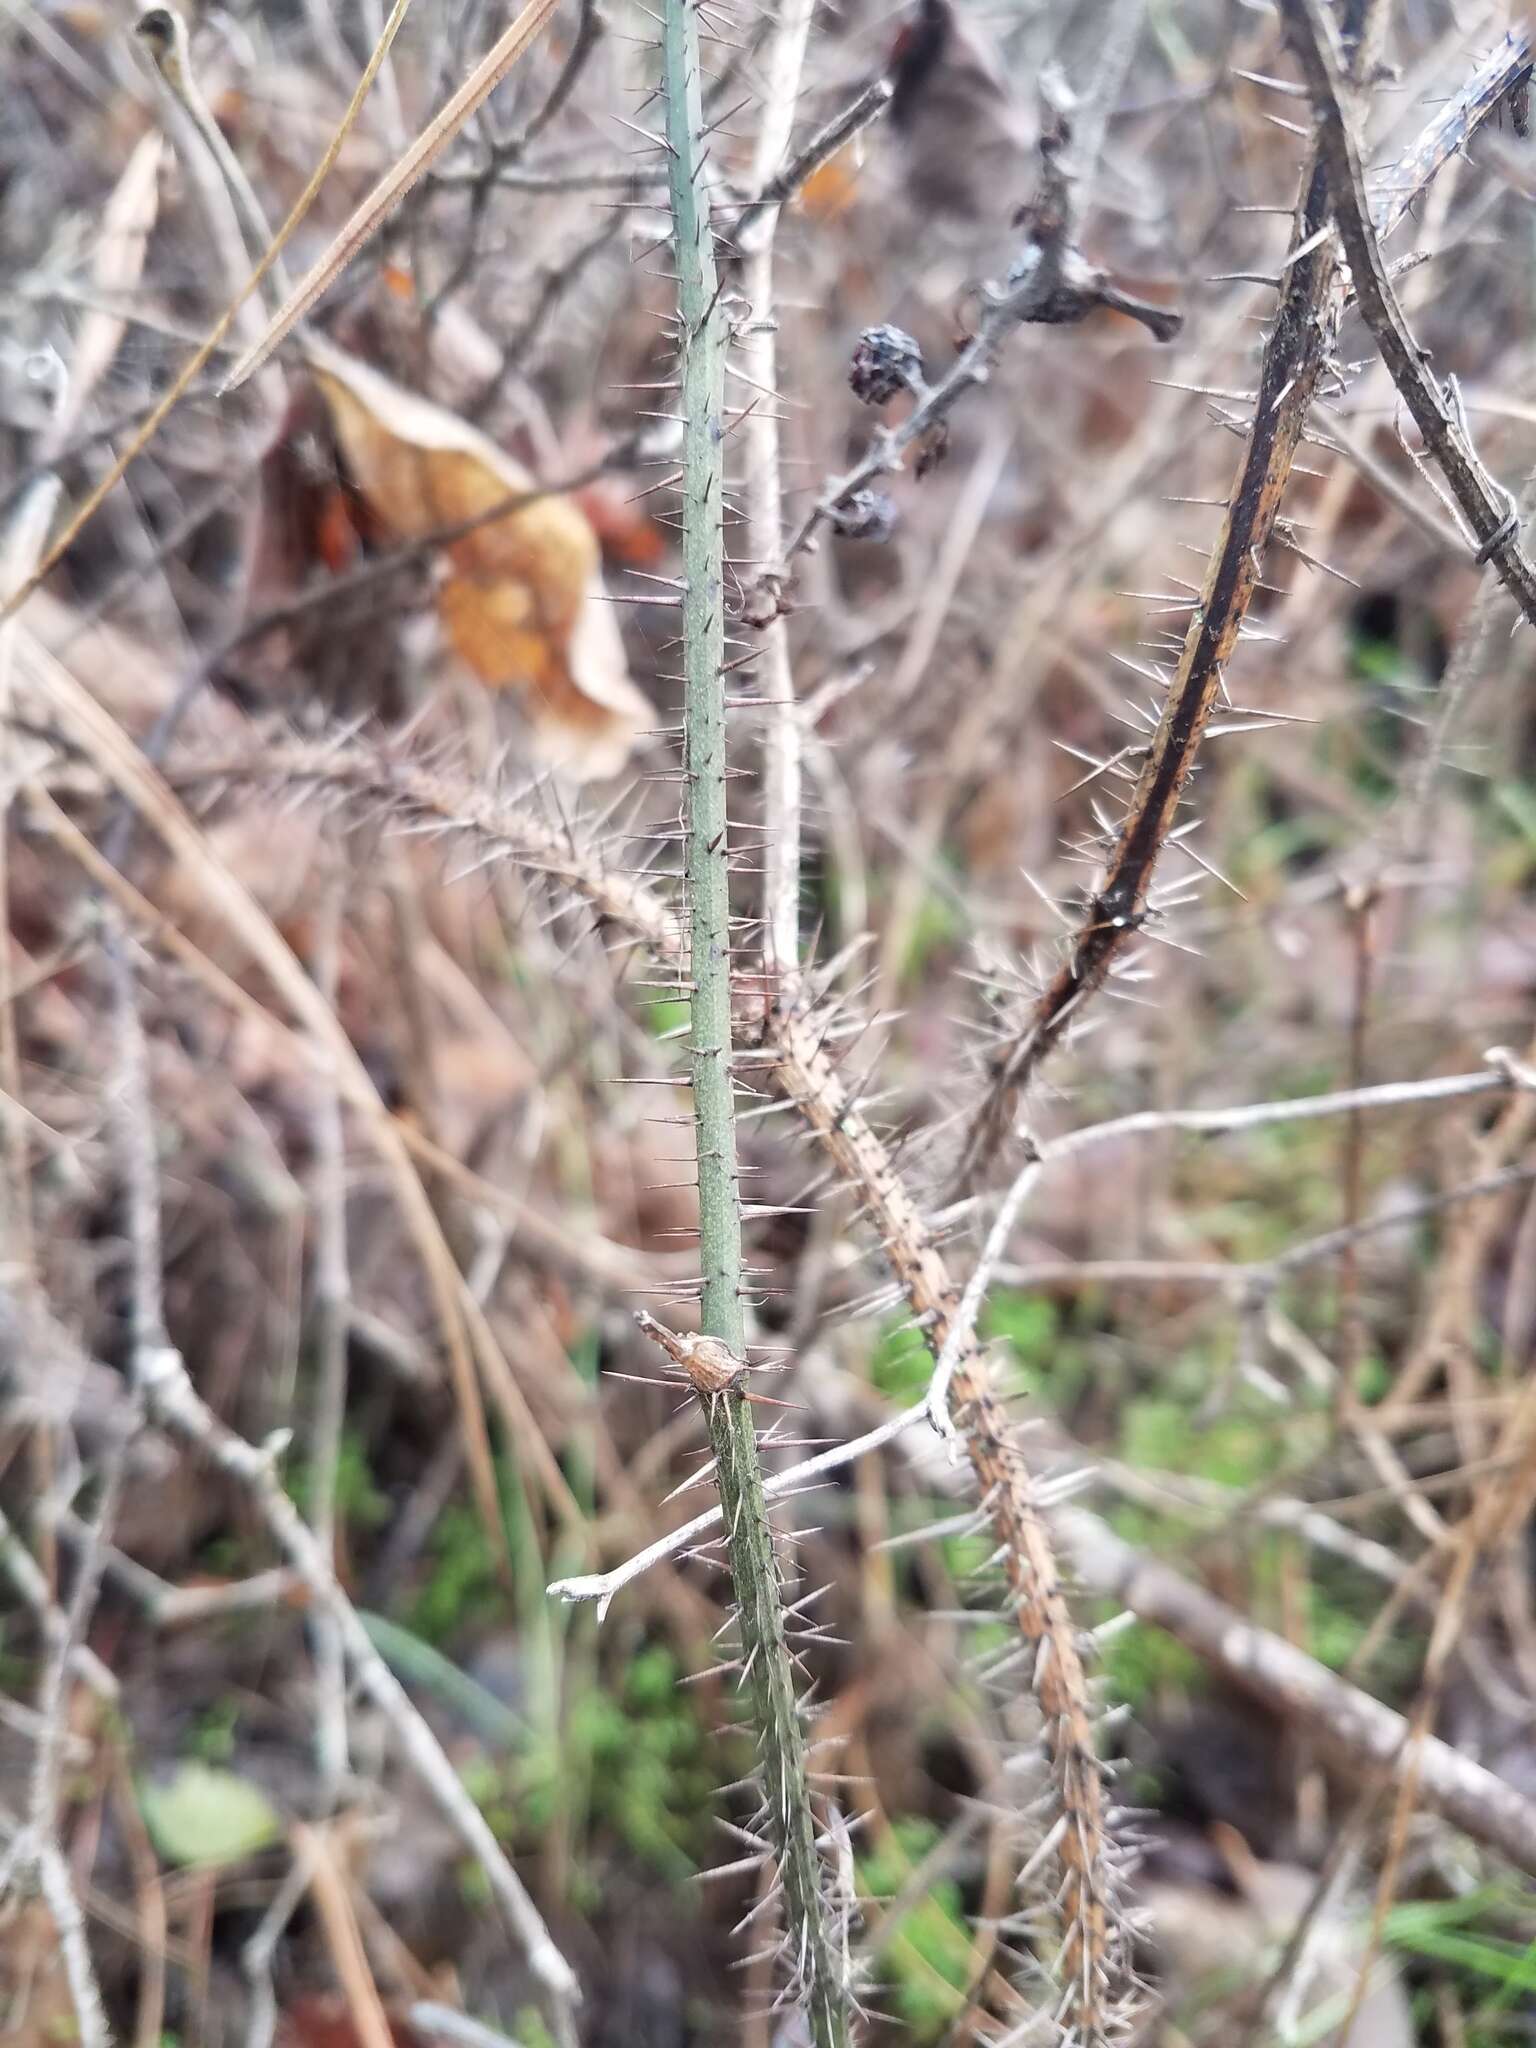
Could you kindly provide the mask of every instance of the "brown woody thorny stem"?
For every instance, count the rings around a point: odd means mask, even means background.
[[[1254,415],[1222,524],[1176,669],[1171,676],[1149,670],[1148,681],[1162,696],[1157,726],[1104,870],[1057,971],[1034,1004],[1019,1035],[995,1057],[989,1089],[963,1144],[960,1181],[966,1183],[989,1166],[1007,1136],[1028,1081],[1119,963],[1127,945],[1148,920],[1157,860],[1176,822],[1208,723],[1225,687],[1225,666],[1238,644],[1320,377],[1331,358],[1346,295],[1330,227],[1335,207],[1324,150],[1316,148],[1305,168],[1280,300],[1263,350]],[[1382,195],[1373,223],[1377,238],[1386,236],[1454,149],[1461,147],[1530,66],[1529,37],[1511,33],[1379,185]]]
[[[973,1335],[965,1334],[957,1355],[953,1395],[1016,1595],[1020,1630],[1036,1652],[1033,1679],[1051,1734],[1062,1809],[1059,1890],[1064,1909],[1082,1917],[1084,1933],[1063,1943],[1063,1954],[1081,1960],[1067,1995],[1091,2013],[1077,2040],[1102,2038],[1113,2015],[1103,1988],[1118,1964],[1109,1820],[1093,1760],[1086,1680],[1037,1495],[985,1383],[985,1361]],[[653,889],[496,793],[389,754],[293,742],[237,763],[221,759],[194,772],[221,786],[232,777],[257,775],[291,791],[306,785],[392,812],[415,825],[461,834],[562,884],[607,922],[639,939],[673,972],[683,964],[686,946],[673,907]],[[1096,1518],[1069,1510],[1062,1530],[1084,1579],[1320,1731],[1351,1762],[1397,1756],[1405,1726],[1401,1717],[1114,1538]],[[961,1292],[879,1139],[855,1109],[822,1046],[823,1021],[814,1014],[771,1011],[764,1031],[785,1088],[848,1181],[862,1193],[901,1285],[936,1356],[946,1348],[959,1313]],[[1536,1074],[1507,1054],[1493,1053],[1488,1072],[1227,1110],[1141,1114],[1069,1134],[1047,1149],[1047,1157],[1155,1129],[1179,1128],[1211,1135],[1302,1115],[1472,1097],[1502,1087],[1536,1087]],[[1425,1751],[1424,1795],[1437,1810],[1526,1870],[1536,1854],[1536,1812],[1491,1773],[1432,1740]],[[664,1536],[612,1572],[556,1582],[550,1593],[569,1600],[596,1600],[602,1615],[615,1593],[659,1560],[708,1536],[721,1519],[713,1510]],[[871,1454],[921,1418],[919,1402],[856,1442],[820,1453],[767,1484],[770,1492],[801,1488],[856,1454]],[[657,1328],[652,1333],[686,1373],[698,1345]],[[735,1377],[727,1350],[722,1384]],[[707,1373],[689,1374],[708,1393]]]
[[[1113,2035],[1125,1985],[1114,1851],[1092,1730],[1093,1706],[1077,1635],[1038,1494],[989,1379],[985,1355],[973,1332],[964,1332],[954,1357],[949,1399],[1002,1556],[1020,1634],[1031,1654],[1031,1684],[1041,1710],[1053,1781],[1054,1887],[1060,1926],[1061,2023],[1066,2041],[1087,2048]],[[262,766],[291,790],[307,783],[475,838],[560,882],[612,923],[638,937],[674,972],[683,966],[687,945],[673,906],[652,889],[490,790],[458,783],[402,760],[333,748],[292,745],[274,749]],[[822,1043],[826,1019],[812,1009],[781,1003],[769,1009],[763,1029],[783,1089],[859,1197],[935,1359],[943,1352],[955,1326],[962,1295],[921,1214],[879,1139],[852,1101]],[[606,1597],[601,1581],[573,1580],[550,1589],[566,1598]],[[916,1408],[881,1434],[917,1419]]]
[[[1104,1785],[1093,1739],[1091,1697],[1073,1619],[1033,1480],[990,1378],[982,1348],[972,1333],[961,1344],[949,1385],[952,1408],[998,1544],[1019,1628],[1032,1652],[1031,1683],[1041,1711],[1054,1784],[1053,1824],[1059,1820],[1060,2006],[1057,2016],[1067,2041],[1086,2045],[1106,2038],[1119,2012],[1124,1974]],[[817,1020],[805,1012],[777,1015],[771,1026],[781,1084],[864,1204],[934,1357],[943,1353],[960,1302],[958,1289],[915,1204],[874,1131],[857,1111],[823,1046]]]
[[[986,1383],[985,1361],[947,1265],[880,1141],[850,1100],[823,1045],[824,1018],[782,1006],[769,1013],[765,1034],[785,1089],[848,1180],[862,1195],[904,1292],[936,1357],[955,1345],[952,1396],[1014,1591],[1020,1630],[1034,1653],[1033,1683],[1045,1715],[1060,1807],[1058,1896],[1068,1916],[1062,1957],[1077,1964],[1067,1988],[1079,2041],[1102,2037],[1112,2019],[1118,1942],[1109,1818],[1093,1758],[1086,1679],[1036,1489]],[[231,774],[259,774],[290,790],[307,785],[393,811],[417,824],[462,833],[566,885],[607,921],[642,940],[676,972],[686,950],[674,910],[656,891],[484,787],[463,784],[409,761],[347,749],[292,743],[241,765],[220,761],[198,771],[220,785]],[[1043,1148],[1043,1161],[1140,1134],[1177,1129],[1213,1136],[1285,1120],[1465,1099],[1536,1083],[1526,1064],[1497,1049],[1488,1055],[1487,1071],[1230,1109],[1144,1112],[1069,1133]],[[662,1538],[613,1572],[558,1582],[549,1589],[560,1598],[598,1601],[601,1616],[616,1592],[650,1565],[711,1533],[719,1515],[704,1514]],[[1492,1836],[1487,1773],[1441,1771],[1437,1749],[1435,1798],[1460,1824],[1504,1847],[1512,1834],[1506,1818]],[[919,1403],[850,1446],[837,1446],[782,1475],[787,1491],[891,1440],[923,1413]],[[1353,1688],[1341,1687],[1314,1707],[1347,1745],[1357,1729],[1396,1722]],[[718,1387],[689,1367],[715,1356],[655,1326],[651,1332],[706,1396],[737,1379],[728,1347]],[[1098,1524],[1077,1516],[1070,1533],[1074,1551]],[[1167,1624],[1207,1655],[1214,1639]],[[1138,1604],[1133,1609],[1162,1624],[1163,1609]],[[1154,1584],[1181,1587],[1176,1576],[1162,1571]],[[1297,1671],[1316,1672],[1310,1659],[1296,1658]],[[1248,1632],[1261,1647],[1273,1639]]]

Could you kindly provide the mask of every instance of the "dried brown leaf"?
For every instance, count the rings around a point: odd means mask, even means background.
[[[599,541],[587,516],[569,495],[548,493],[445,544],[449,572],[437,590],[438,616],[456,653],[487,688],[508,690],[519,700],[543,758],[583,778],[611,774],[625,763],[637,733],[651,720],[651,706],[630,679],[621,636],[603,590]],[[326,343],[310,346],[311,361],[349,470],[374,519],[397,541],[424,540],[538,488],[531,475],[475,427]]]

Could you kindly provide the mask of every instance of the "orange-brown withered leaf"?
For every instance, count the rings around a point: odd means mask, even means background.
[[[632,681],[614,613],[603,591],[599,542],[583,510],[566,494],[551,492],[533,497],[442,546],[448,570],[437,591],[439,619],[455,652],[485,685],[516,694],[543,757],[580,777],[610,775],[624,764],[638,732],[652,721],[651,706]],[[311,342],[308,352],[352,479],[374,518],[397,541],[417,541],[537,492],[534,478],[479,430],[324,342]]]

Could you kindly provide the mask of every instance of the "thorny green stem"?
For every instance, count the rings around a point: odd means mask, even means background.
[[[953,1380],[954,1408],[998,1544],[1049,1747],[1060,1830],[1054,1860],[1054,1908],[1059,1927],[1058,1974],[1071,2010],[1062,2017],[1075,2048],[1097,2048],[1118,2037],[1128,1988],[1105,1791],[1095,1759],[1093,1710],[1074,1621],[1045,1520],[1044,1503],[990,1382],[982,1343],[972,1328],[963,1337]],[[258,771],[288,791],[307,784],[383,805],[419,824],[464,832],[565,884],[616,928],[643,939],[670,971],[687,973],[686,947],[674,907],[648,884],[605,865],[561,828],[551,827],[482,786],[465,785],[386,753],[303,744],[268,751]],[[936,1360],[944,1353],[962,1301],[937,1242],[884,1147],[850,1095],[825,1042],[830,1019],[803,1001],[771,1006],[763,1042],[776,1056],[778,1081],[845,1181],[858,1194]],[[600,1616],[616,1591],[681,1540],[690,1541],[717,1524],[703,1516],[639,1555],[622,1572],[556,1581],[548,1589],[555,1598],[599,1601]],[[867,1454],[918,1420],[921,1403],[857,1441],[796,1468],[800,1483],[841,1463],[845,1453]],[[255,772],[249,757],[204,764],[198,773],[216,783]],[[675,1338],[666,1347],[687,1367],[686,1344]],[[718,1519],[733,1527],[732,1508],[723,1500]],[[738,1482],[733,1460],[722,1493]]]
[[[683,608],[685,694],[686,888],[692,967],[690,1055],[697,1135],[704,1329],[741,1355],[746,1344],[741,1298],[741,1246],[731,1067],[729,873],[723,661],[723,396],[726,335],[706,203],[698,189],[704,161],[695,155],[694,138],[702,129],[696,31],[685,0],[673,0],[664,15],[663,47],[669,181],[677,262],[681,409],[684,417]]]
[[[822,1874],[809,1789],[792,1654],[788,1645],[755,1426],[745,1394],[736,1388],[708,1398],[705,1408],[727,1535],[727,1552],[738,1613],[740,1642],[750,1684],[762,1752],[767,1831],[777,1850],[786,1911],[789,1959],[817,2048],[841,2048],[847,2039],[847,1981],[840,1948],[822,1892]]]
[[[730,914],[723,650],[723,362],[728,339],[710,229],[697,31],[689,0],[665,0],[662,33],[665,140],[677,275],[684,451],[683,533],[686,820],[685,882],[692,985],[690,1051],[698,1168],[703,1332],[745,1357],[740,1215],[731,1062]],[[847,1989],[824,1901],[800,1720],[753,1418],[735,1386],[705,1399],[744,1659],[763,1756],[767,1831],[778,1856],[792,1964],[817,2048],[839,2048],[846,2039]]]

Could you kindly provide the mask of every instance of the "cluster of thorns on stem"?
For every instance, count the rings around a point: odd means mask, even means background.
[[[1253,585],[1243,582],[1238,558],[1261,550],[1278,519],[1278,499],[1339,305],[1336,264],[1298,252],[1266,353],[1266,377],[1279,386],[1268,427],[1256,420],[1207,591],[1224,600],[1215,622],[1208,602],[1168,688],[1172,712],[1152,748],[1110,872],[1070,963],[1069,980],[1036,1021],[1027,1056],[1006,1078],[1016,1090],[1113,963],[1098,934],[1131,932],[1147,913],[1150,866],[1166,837]],[[1055,1830],[1066,2024],[1078,2040],[1107,2033],[1121,1964],[1114,1950],[1113,1855],[1078,1646],[1033,1479],[986,1379],[985,1363],[972,1335],[961,1331],[955,1407],[987,1511],[999,1535],[1016,1615],[1030,1651],[1029,1677],[1041,1704],[1061,1812]],[[875,403],[906,389],[916,402],[908,421],[879,440],[854,480],[834,479],[788,553],[809,543],[817,524],[846,522],[863,474],[873,475],[939,424],[965,387],[981,382],[1009,326],[1079,320],[1100,305],[1131,313],[1164,340],[1176,331],[1177,316],[1132,304],[1085,264],[1075,236],[1077,203],[1065,171],[1072,131],[1063,114],[1042,140],[1042,192],[1020,218],[1027,240],[1003,288],[988,297],[980,328],[949,375],[934,386],[887,330],[864,371]],[[929,1342],[939,1352],[963,1316],[943,1259],[885,1152],[828,1060],[826,1020],[802,1004],[791,980],[764,1020],[780,1083],[864,1201]],[[1358,205],[1359,173],[1339,106],[1338,63],[1312,0],[1287,0],[1287,11],[1318,103],[1319,157],[1304,194],[1302,221],[1321,235],[1332,215],[1350,249],[1356,287],[1383,324],[1393,320],[1390,284],[1371,263],[1374,229]],[[1484,550],[1518,593],[1529,573],[1515,532],[1464,448],[1465,420],[1442,416],[1447,466]],[[641,1325],[677,1365],[712,1415],[744,1392],[745,1362],[716,1336],[685,1337],[645,1315]],[[164,1411],[197,1440],[222,1442],[173,1373]],[[287,1539],[331,1599],[330,1580],[292,1530]],[[227,1444],[224,1461],[258,1488],[266,1481]],[[1449,402],[1437,386],[1419,401],[1436,418]],[[1411,385],[1413,364],[1394,365]],[[274,1528],[288,1527],[273,1500]],[[131,1024],[132,990],[122,999]]]

